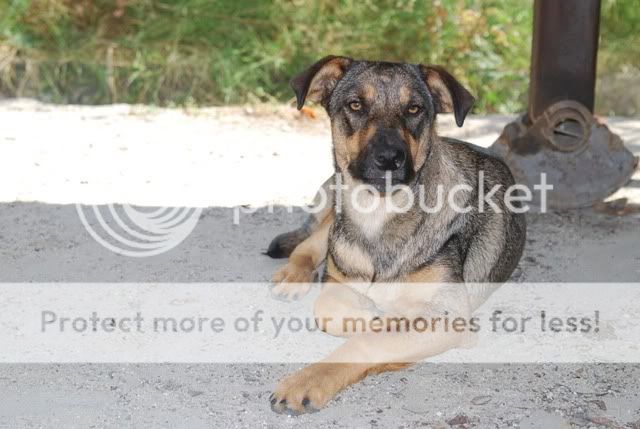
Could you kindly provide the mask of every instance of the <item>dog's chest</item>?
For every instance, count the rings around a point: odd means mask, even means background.
[[[375,279],[384,281],[395,278],[399,271],[399,267],[403,264],[406,255],[410,253],[407,248],[408,242],[400,238],[396,235],[393,221],[374,219],[368,221],[360,219],[360,222],[344,221],[333,236],[332,253],[342,272],[354,280],[363,281],[370,281]]]
[[[392,215],[386,208],[384,203],[380,203],[378,207],[370,211],[365,212],[361,212],[356,215],[351,217],[350,220],[363,236],[370,240],[374,240],[380,236],[387,221]]]
[[[365,191],[358,194],[345,194],[344,212],[338,219],[339,225],[333,233],[333,251],[340,266],[346,274],[354,274],[359,280],[370,280],[374,279],[386,281],[392,280],[399,274],[407,259],[413,257],[411,232],[424,220],[412,208],[407,207],[406,193],[398,193],[381,197],[375,197]]]
[[[366,250],[357,244],[347,241],[342,237],[338,237],[334,242],[332,246],[332,257],[339,268],[349,279],[360,281],[369,281],[373,279],[376,271],[371,257]]]
[[[385,225],[401,211],[406,203],[406,195],[403,193],[398,193],[392,196],[387,196],[381,197],[365,191],[347,193],[343,198],[346,198],[345,211],[350,223],[357,229],[358,234],[363,236],[370,241],[374,241],[380,237],[385,229]]]

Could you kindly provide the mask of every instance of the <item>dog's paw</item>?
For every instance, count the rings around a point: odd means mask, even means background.
[[[314,278],[314,270],[289,263],[276,271],[272,278],[274,285],[271,291],[274,296],[291,300],[294,299],[299,299],[305,296],[309,291]]]
[[[280,382],[270,398],[271,407],[274,412],[292,415],[314,412],[324,407],[342,388],[345,378],[343,373],[344,364],[335,364],[317,363],[306,367],[287,377]]]

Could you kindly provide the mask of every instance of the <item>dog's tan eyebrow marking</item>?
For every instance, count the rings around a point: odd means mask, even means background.
[[[363,87],[363,96],[366,100],[371,101],[375,99],[377,94],[376,90],[374,86],[370,84],[365,84]]]
[[[402,105],[404,105],[408,103],[410,99],[411,94],[411,90],[406,86],[405,87],[404,85],[400,87],[399,92],[399,100]]]

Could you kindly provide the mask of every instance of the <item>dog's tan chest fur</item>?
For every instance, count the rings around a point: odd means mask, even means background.
[[[371,260],[371,257],[365,253],[365,251],[355,244],[353,244],[341,239],[337,239],[333,246],[334,257],[340,261],[341,266],[352,273],[359,273],[360,275],[358,280],[365,281],[371,280],[374,275],[374,267]]]

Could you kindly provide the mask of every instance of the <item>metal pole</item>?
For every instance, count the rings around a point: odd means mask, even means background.
[[[535,120],[553,103],[563,100],[573,100],[579,102],[593,113],[596,72],[596,64],[599,34],[600,0],[536,0],[534,7],[534,25],[532,49],[532,58],[528,113],[531,121]]]

